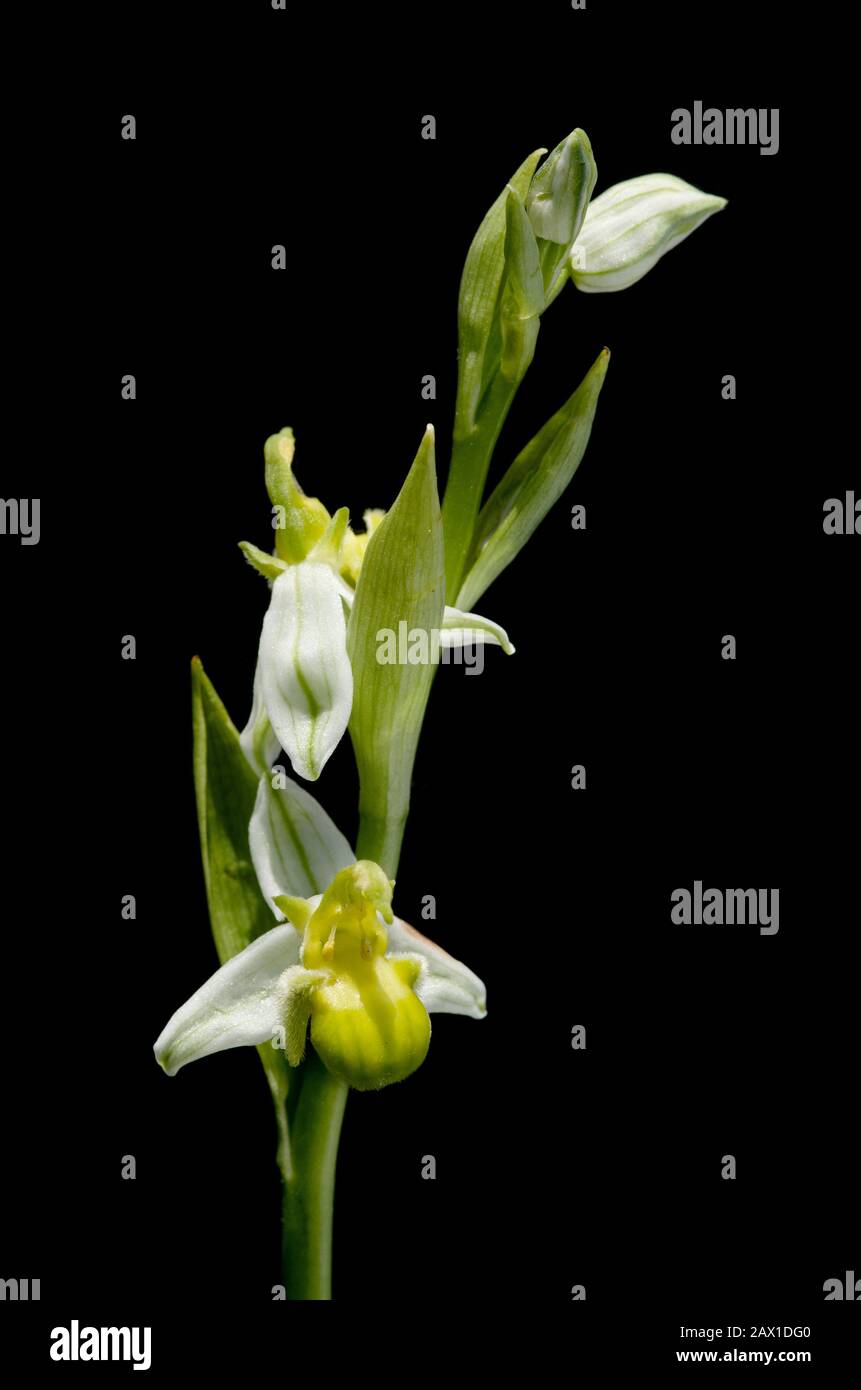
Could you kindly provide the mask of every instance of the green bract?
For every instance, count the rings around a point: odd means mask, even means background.
[[[511,191],[521,200],[525,199],[535,167],[545,150],[537,150],[527,158],[500,194],[484,218],[469,249],[461,281],[458,305],[458,358],[459,362],[457,408],[458,417],[465,432],[474,428],[480,404],[497,369],[501,347],[497,327],[498,305],[505,268],[506,209]]]
[[[465,577],[457,601],[467,606],[476,601],[499,574],[519,552],[554,503],[566,488],[584,455],[609,359],[609,352],[605,349],[571,398],[547,423],[517,457],[491,495],[478,517]]]
[[[256,877],[249,842],[249,830],[259,782],[242,751],[238,733],[197,657],[192,665],[193,765],[199,832],[210,924],[219,960],[224,964],[272,927]],[[258,1049],[275,1109],[278,1132],[278,1160],[283,1172],[289,1148],[286,1105],[290,1072],[284,1057],[266,1045]],[[318,890],[319,885],[313,882],[309,891]]]
[[[511,187],[506,202],[506,276],[500,307],[501,354],[499,367],[502,377],[509,382],[519,383],[531,363],[538,334],[539,318],[545,306],[543,283],[538,245],[526,208]]]
[[[428,429],[396,503],[370,538],[360,573],[350,619],[348,646],[356,674],[356,691],[350,729],[360,777],[360,809],[371,843],[360,839],[359,853],[372,855],[393,873],[408,811],[410,773],[433,674],[431,665],[382,664],[376,660],[378,631],[396,630],[402,620],[411,628],[428,631],[441,628],[444,614],[443,538],[436,484],[433,432]]]

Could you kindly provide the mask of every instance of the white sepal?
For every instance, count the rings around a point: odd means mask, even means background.
[[[444,610],[443,623],[440,635],[440,644],[442,648],[462,647],[471,643],[482,644],[486,643],[500,645],[508,655],[514,654],[515,649],[503,628],[498,624],[477,614],[462,611],[447,605]]]
[[[389,947],[387,954],[393,959],[404,958],[414,959],[419,963],[421,972],[414,990],[429,1013],[443,1013],[458,1014],[481,1020],[486,1014],[486,988],[481,979],[465,965],[396,916],[388,927]]]
[[[260,888],[267,904],[278,920],[285,918],[273,901],[276,896],[309,897],[325,889],[339,870],[356,861],[348,842],[316,799],[296,782],[282,774],[278,778],[278,785],[274,788],[269,774],[260,778],[256,800],[248,832],[251,855]]]
[[[270,604],[263,622],[259,652],[261,695],[272,726],[296,773],[307,780],[316,780],[346,730],[352,705],[353,677],[346,646],[346,628],[340,588],[330,565],[308,559],[290,567],[273,582]]]
[[[186,1064],[216,1052],[246,1045],[257,1045],[274,1036],[281,1023],[277,982],[283,973],[299,962],[301,939],[291,925],[274,926],[227,962],[175,1012],[154,1045],[156,1059],[170,1077]]]
[[[259,660],[255,669],[252,710],[247,723],[240,736],[240,744],[245,755],[254,770],[259,773],[267,773],[277,756],[280,746],[277,736],[272,728],[262,697]]]

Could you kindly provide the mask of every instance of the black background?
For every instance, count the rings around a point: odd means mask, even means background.
[[[819,1367],[858,1329],[856,1309],[823,1301],[823,1281],[861,1268],[857,1220],[857,832],[858,738],[850,675],[857,638],[857,539],[823,535],[822,501],[859,485],[855,452],[829,424],[841,368],[820,321],[819,244],[808,220],[822,151],[785,57],[786,30],[736,36],[676,9],[572,11],[559,0],[501,17],[487,7],[405,12],[201,11],[193,33],[159,10],[132,9],[113,22],[113,59],[79,90],[81,130],[51,202],[66,240],[68,309],[32,324],[17,367],[25,384],[62,330],[72,392],[64,420],[34,434],[6,470],[4,496],[42,496],[41,546],[3,539],[7,769],[5,1141],[1,1277],[41,1277],[42,1303],[2,1307],[4,1344],[46,1367],[49,1328],[71,1320],[153,1326],[155,1375],[178,1358],[216,1363],[297,1336],[297,1310],[269,1300],[278,1276],[279,1185],[271,1110],[258,1060],[245,1049],[208,1059],[168,1081],[150,1050],[167,1017],[215,967],[200,870],[191,776],[189,658],[197,653],[238,725],[245,723],[266,587],[244,563],[235,542],[269,543],[262,441],[288,422],[297,431],[296,475],[331,507],[390,506],[430,419],[443,487],[456,382],[456,296],[463,259],[481,215],[528,152],[582,126],[591,137],[602,189],[637,174],[668,169],[730,202],[638,285],[619,295],[562,294],[542,322],[538,351],[498,448],[492,480],[575,387],[605,343],[613,353],[588,453],[566,497],[477,607],[506,626],[518,654],[490,650],[480,679],[448,667],[436,679],[419,754],[395,908],[418,925],[422,895],[436,895],[435,937],[487,980],[488,1021],[438,1018],[428,1061],[408,1084],[349,1100],[337,1178],[334,1299],[379,1326],[400,1316],[430,1346],[458,1313],[498,1309],[510,1334],[551,1323],[576,1351],[597,1334],[606,1356],[674,1359],[679,1325],[809,1324]],[[781,931],[671,926],[670,892],[693,883],[780,888]],[[717,107],[780,107],[780,151],[671,145],[670,111],[698,100]],[[346,738],[314,791],[349,836],[355,835],[356,776]],[[120,897],[137,895],[137,922],[120,921]],[[120,376],[135,373],[138,400],[120,401]],[[119,139],[121,116],[136,114],[137,141]],[[587,791],[570,790],[572,764],[586,764]],[[587,530],[570,530],[573,503],[587,505]],[[123,634],[136,635],[137,661],[119,660]],[[137,1181],[120,1180],[122,1155],[136,1155]],[[287,246],[287,272],[269,268],[275,243]],[[721,400],[723,374],[737,376],[738,400]],[[723,634],[736,635],[738,660],[721,660]],[[589,1030],[585,1052],[569,1046],[576,1023]],[[726,1153],[737,1157],[737,1181],[720,1178]],[[420,399],[426,373],[436,376],[437,401]],[[419,1176],[427,1153],[437,1157],[437,1181]],[[436,141],[420,139],[426,113],[437,118]]]

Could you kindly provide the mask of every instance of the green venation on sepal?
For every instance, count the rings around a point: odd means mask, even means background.
[[[211,928],[219,959],[222,964],[243,950],[249,943],[274,926],[273,916],[259,889],[249,850],[248,828],[256,798],[258,779],[241,749],[238,732],[197,657],[192,664],[193,763],[200,841]],[[283,1173],[289,1172],[289,1137],[285,1107],[290,1081],[290,1068],[282,1052],[266,1042],[257,1047],[275,1107],[279,1138],[278,1161]]]
[[[379,662],[380,632],[399,632],[399,623],[406,622],[408,632],[426,632],[428,641],[442,625],[444,606],[444,545],[436,481],[433,431],[429,426],[395,504],[370,537],[358,581],[346,638],[355,682],[350,728],[360,776],[360,809],[365,840],[360,839],[356,855],[374,860],[394,875],[408,806],[413,761],[433,675],[433,665]]]
[[[492,582],[515,557],[568,485],[585,452],[609,358],[608,350],[604,349],[574,394],[551,418],[516,458],[479,513],[465,576],[456,600],[457,607],[471,608]]]

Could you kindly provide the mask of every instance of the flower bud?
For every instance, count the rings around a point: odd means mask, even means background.
[[[706,194],[672,175],[654,174],[628,180],[612,186],[589,205],[583,225],[570,253],[570,274],[576,287],[585,292],[609,292],[627,288],[645,275],[665,253],[681,242],[706,219],[726,205],[726,199]]]
[[[538,243],[547,308],[563,287],[568,274],[568,256],[582,226],[597,177],[597,172],[590,142],[584,131],[577,128],[552,151],[533,177],[526,200],[526,210]]]

